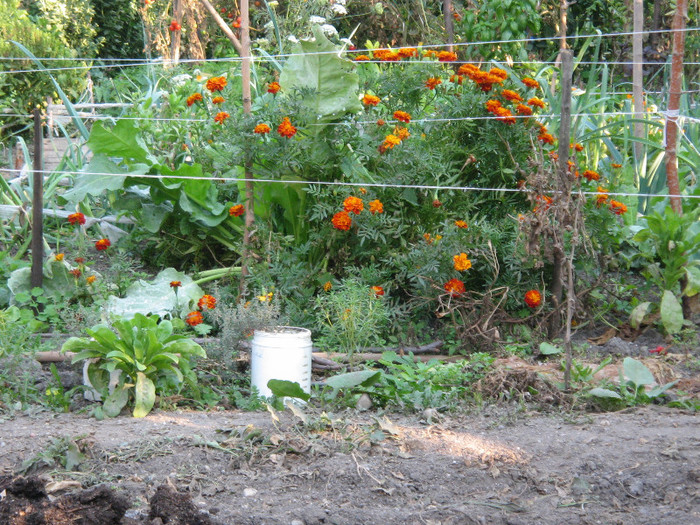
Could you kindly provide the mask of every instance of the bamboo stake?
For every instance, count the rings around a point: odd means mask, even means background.
[[[171,32],[171,41],[170,64],[172,66],[176,66],[179,62],[180,54],[181,30]],[[173,0],[173,20],[180,24],[182,23],[183,13],[183,0]]]
[[[453,9],[452,0],[443,0],[443,12],[447,37],[448,50],[452,52],[454,48],[454,32]]]
[[[43,244],[43,140],[42,119],[40,110],[36,107],[33,112],[34,124],[34,146],[33,177],[32,218],[32,238],[31,242],[32,260],[30,279],[31,287],[41,287],[43,283],[43,257],[44,253]]]
[[[643,29],[643,0],[634,0],[633,7],[633,88],[634,118],[640,120],[644,117],[643,98],[643,37],[642,33]],[[643,143],[639,140],[634,142],[634,152],[635,160],[638,166],[640,165],[644,151]],[[634,127],[634,136],[638,139],[643,139],[645,134],[645,125],[641,122],[635,122]]]
[[[242,298],[245,294],[246,288],[246,278],[249,274],[250,240],[254,222],[254,188],[252,166],[252,160],[247,153],[244,171],[246,180],[245,185],[245,216],[242,243],[242,251],[241,272],[239,284],[239,293]],[[243,108],[245,116],[250,116],[252,111],[251,106],[251,88],[250,84],[251,70],[250,43],[249,12],[249,0],[241,0],[241,36],[242,58],[241,72],[242,77]]]

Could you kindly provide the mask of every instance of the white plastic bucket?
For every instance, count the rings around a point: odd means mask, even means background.
[[[269,398],[272,394],[267,385],[268,381],[273,379],[297,382],[306,393],[310,393],[312,349],[311,331],[304,328],[282,326],[264,330],[255,330],[253,338],[251,352],[251,384],[256,387],[261,396]]]

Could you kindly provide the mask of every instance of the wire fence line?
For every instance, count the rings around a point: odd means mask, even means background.
[[[280,184],[303,185],[337,186],[375,188],[419,189],[469,192],[500,193],[539,193],[534,190],[526,188],[488,188],[473,186],[451,186],[361,182],[289,180],[216,176],[190,176],[124,173],[79,171],[75,170],[31,170],[31,172],[47,174],[74,175],[88,175],[106,177],[187,180],[202,180],[220,182],[246,182]],[[700,199],[700,195],[679,195],[622,192],[580,191],[572,191],[571,195],[600,195],[634,197],[657,197],[662,198],[679,197],[685,199]],[[28,173],[30,170],[14,169],[1,170],[16,173]],[[554,190],[552,193],[561,193]]]

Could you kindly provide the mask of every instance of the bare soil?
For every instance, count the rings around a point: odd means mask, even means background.
[[[142,420],[125,416],[101,421],[79,414],[42,412],[0,420],[0,519],[3,524],[296,524],[587,524],[700,524],[700,429],[696,414],[657,405],[601,414],[543,413],[529,410],[523,403],[502,403],[459,415],[424,414],[413,417],[357,411],[329,414],[306,408],[302,417],[291,412],[191,411],[155,411]],[[42,458],[29,469],[25,461]],[[96,514],[85,510],[93,506],[101,510]]]

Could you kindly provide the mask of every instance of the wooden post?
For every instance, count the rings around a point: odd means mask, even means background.
[[[32,287],[41,287],[43,283],[43,167],[43,133],[41,111],[36,107],[33,112],[34,124],[34,146],[33,179],[32,222],[32,237],[31,241],[32,261],[30,281]]]
[[[678,0],[673,22],[673,44],[669,96],[665,128],[665,154],[667,185],[671,196],[670,203],[673,210],[678,214],[682,214],[682,208],[679,185],[677,159],[678,115],[682,85],[683,65],[683,58],[685,47],[685,28],[687,12],[687,0]]]
[[[181,38],[181,30],[171,32],[171,43],[170,64],[175,67],[179,62]],[[173,20],[180,24],[182,23],[183,15],[183,0],[173,0]]]
[[[643,34],[643,0],[634,0],[633,7],[633,88],[634,118],[640,120],[644,118],[645,111],[643,105]],[[636,163],[639,167],[644,153],[644,146],[640,139],[643,139],[645,135],[645,125],[641,122],[634,122],[634,136],[637,140],[634,143],[634,154]]]
[[[443,12],[447,37],[448,50],[452,52],[454,48],[454,28],[453,9],[452,0],[443,0]]]
[[[239,286],[239,293],[242,298],[246,290],[246,278],[249,274],[250,237],[254,222],[254,189],[252,165],[252,160],[247,153],[244,170],[246,180],[245,185],[245,199],[246,197],[244,228],[242,242],[242,251],[241,272]],[[241,0],[241,37],[242,59],[241,66],[243,109],[246,116],[250,116],[252,111],[251,88],[250,84],[251,68],[250,43],[249,12],[249,0]]]

